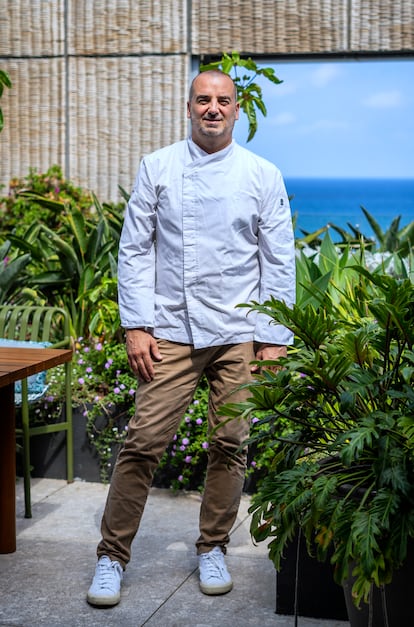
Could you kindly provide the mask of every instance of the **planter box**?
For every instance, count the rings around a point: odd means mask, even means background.
[[[327,619],[348,620],[348,616],[344,596],[343,588],[334,582],[332,568],[329,563],[321,562],[309,556],[307,552],[305,541],[302,536],[299,545],[299,557],[297,561],[298,537],[290,544],[285,552],[280,571],[276,573],[276,614],[293,615],[295,612],[295,592],[297,575],[297,616]],[[298,561],[298,571],[296,574],[296,565]]]
[[[32,436],[30,443],[30,448],[32,472],[32,477],[42,477],[58,479],[66,479],[66,440],[65,433],[59,432],[38,436]],[[101,482],[100,473],[99,458],[95,449],[89,441],[86,431],[86,419],[83,413],[84,409],[80,407],[73,407],[74,467],[74,477],[87,481],[96,482]],[[113,466],[118,450],[118,446],[114,445],[111,461]],[[19,475],[19,455],[17,461],[17,472]]]
[[[66,479],[66,440],[64,432],[32,437],[30,444],[32,473],[32,477],[42,477],[60,479]],[[99,463],[98,456],[94,448],[90,443],[86,431],[86,420],[80,408],[74,408],[73,413],[74,464],[74,477],[89,481],[100,482]]]
[[[407,558],[401,568],[394,573],[391,583],[384,586],[383,591],[374,586],[372,592],[371,604],[372,608],[372,623],[369,619],[369,605],[362,602],[359,610],[354,604],[351,597],[352,579],[344,584],[345,598],[351,627],[368,627],[372,625],[376,627],[412,627],[414,623],[414,608],[411,600],[414,563],[414,539],[408,542]]]

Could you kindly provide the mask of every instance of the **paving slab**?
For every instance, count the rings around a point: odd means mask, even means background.
[[[153,488],[150,493],[139,532],[133,543],[131,561],[125,573],[120,604],[113,608],[103,609],[90,607],[84,598],[94,572],[96,546],[100,537],[99,528],[108,486],[102,484],[79,481],[69,484],[62,480],[34,479],[32,483],[33,519],[24,519],[23,487],[20,480],[17,485],[17,549],[15,553],[0,556],[0,627],[208,627],[216,626],[225,627],[295,627],[295,617],[275,614],[275,571],[268,557],[265,544],[254,546],[249,533],[248,495],[243,496],[238,518],[232,532],[226,560],[234,581],[234,588],[228,595],[209,597],[199,592],[197,561],[194,544],[198,534],[198,520],[201,497],[198,493],[179,493]],[[347,622],[299,617],[296,627],[349,627]]]

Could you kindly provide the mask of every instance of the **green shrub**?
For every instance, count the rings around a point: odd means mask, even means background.
[[[64,178],[61,167],[53,164],[45,173],[38,173],[33,167],[26,177],[13,179],[9,182],[9,194],[0,198],[0,220],[2,233],[12,232],[22,237],[27,229],[35,223],[43,223],[53,230],[59,229],[62,224],[62,219],[67,207],[78,208],[86,217],[93,213],[93,196],[91,192],[76,186],[70,181]],[[39,203],[36,196],[41,196],[44,200],[57,201],[49,203],[45,202]]]

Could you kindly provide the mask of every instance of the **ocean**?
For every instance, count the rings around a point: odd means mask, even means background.
[[[401,216],[400,224],[401,228],[414,220],[414,179],[348,179],[290,178],[286,177],[285,182],[291,205],[292,215],[296,216],[295,233],[297,237],[303,236],[302,230],[309,232],[313,232],[329,223],[334,224],[350,232],[349,224],[358,228],[364,235],[372,236],[373,232],[361,209],[361,205],[372,215],[384,233],[395,217]],[[333,238],[338,235],[333,231]]]

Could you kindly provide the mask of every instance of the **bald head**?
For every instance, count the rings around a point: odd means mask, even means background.
[[[207,70],[199,74],[193,79],[190,87],[189,96],[190,102],[194,93],[194,85],[197,80],[200,76],[223,77],[227,77],[234,90],[234,98],[237,102],[237,90],[235,84],[229,75],[217,69],[213,69],[211,70]]]

